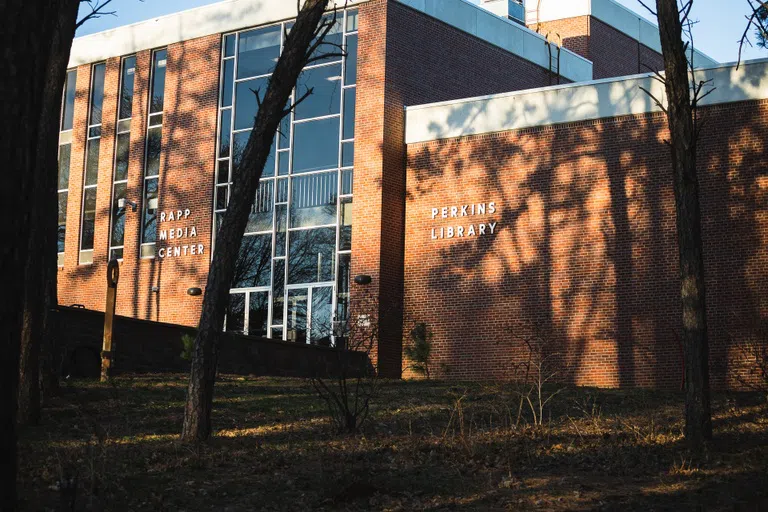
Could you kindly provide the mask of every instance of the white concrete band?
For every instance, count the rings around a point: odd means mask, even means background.
[[[571,84],[416,106],[406,107],[406,143],[410,144],[428,141],[604,118],[662,111],[641,88],[645,88],[662,101],[666,101],[665,88],[650,74],[600,80],[579,84]],[[696,71],[696,81],[713,80],[714,91],[702,101],[702,106],[768,98],[768,58],[744,62],[738,70],[732,64]]]
[[[526,23],[530,26],[536,25],[537,21],[542,22],[554,21],[583,16],[592,16],[633,38],[649,48],[661,53],[661,46],[658,26],[652,23],[643,17],[613,0],[572,0],[568,1],[558,0],[526,0]],[[716,66],[718,62],[700,51],[694,50],[694,64],[698,67],[704,68]]]
[[[74,39],[69,63],[70,67],[101,61],[111,57],[126,55],[208,35],[228,32],[294,18],[297,14],[296,0],[229,0]],[[402,3],[539,65],[549,69],[550,56],[543,37],[520,25],[492,14],[479,7],[464,0],[397,0]],[[562,51],[560,69],[561,75],[573,81],[586,81],[592,78],[592,63],[570,51]],[[359,4],[369,0],[348,0],[347,5]],[[344,6],[344,0],[335,0],[336,6]]]

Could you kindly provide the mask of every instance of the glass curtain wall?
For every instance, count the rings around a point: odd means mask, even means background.
[[[58,250],[57,265],[64,266],[64,259],[68,197],[70,164],[71,156],[72,134],[77,74],[77,70],[69,70],[66,76],[62,104],[58,158],[58,213],[57,246]]]
[[[111,231],[109,259],[123,259],[125,228],[126,195],[130,147],[130,138],[136,59],[135,55],[123,58],[121,69],[119,106],[118,107],[118,120],[116,134],[116,141],[115,160],[113,178]]]
[[[87,134],[85,171],[84,178],[82,216],[79,260],[79,264],[89,264],[93,262],[94,235],[95,228],[96,208],[101,131],[102,127],[102,109],[104,94],[105,64],[101,63],[92,67],[91,93]]]
[[[142,230],[140,256],[144,258],[154,258],[156,251],[158,195],[158,186],[162,145],[162,134],[167,53],[167,49],[153,51],[152,63],[151,86],[148,125],[146,139],[146,152],[144,176],[144,190],[142,220]]]
[[[282,122],[263,173],[252,207],[232,286],[226,324],[228,331],[322,345],[333,345],[333,322],[347,320],[349,298],[349,274],[351,242],[356,77],[357,73],[357,9],[348,9],[326,17],[334,25],[317,52],[316,58],[301,74],[291,102],[313,90]],[[216,186],[214,202],[216,228],[227,207],[233,176],[237,171],[258,110],[257,94],[263,97],[291,23],[284,23],[225,35],[223,40]]]

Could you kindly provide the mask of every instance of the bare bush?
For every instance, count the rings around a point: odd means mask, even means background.
[[[567,366],[562,353],[552,346],[555,338],[543,322],[518,323],[509,329],[514,348],[522,348],[524,355],[523,360],[512,365],[512,373],[511,378],[514,385],[513,391],[520,399],[518,409],[518,424],[522,417],[523,411],[526,407],[531,412],[533,425],[543,426],[545,413],[550,403],[566,388],[558,384],[565,379],[567,372]]]
[[[768,400],[768,326],[764,325],[759,328],[756,334],[744,337],[736,346],[741,360],[741,365],[735,372],[737,380],[742,387],[759,392]]]

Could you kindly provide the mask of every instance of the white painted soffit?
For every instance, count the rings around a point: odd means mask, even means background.
[[[406,143],[411,144],[420,142],[597,119],[657,112],[661,110],[640,87],[647,89],[658,98],[666,99],[664,88],[651,74],[631,76],[594,81],[584,84],[572,84],[410,107],[406,108]],[[702,101],[702,106],[768,98],[768,58],[744,62],[738,70],[732,64],[696,71],[696,80],[712,80],[716,89]]]
[[[396,0],[399,2],[488,42],[507,51],[547,69],[550,67],[550,55],[544,37],[529,29],[508,19],[500,17],[466,0]],[[560,74],[572,81],[579,82],[591,80],[593,76],[592,62],[568,50],[563,49],[560,62]]]
[[[89,35],[75,38],[73,42],[68,67],[72,68],[81,65],[104,60],[108,58],[132,54],[137,52],[161,47],[171,44],[214,34],[218,34],[295,18],[297,14],[297,0],[227,0],[220,2],[195,8]],[[334,0],[336,7],[350,6],[363,3],[369,0]]]
[[[613,0],[540,0],[526,0],[526,23],[531,27],[538,21],[545,22],[590,15],[631,37],[661,54],[661,46],[658,26],[637,13]],[[694,63],[697,67],[706,68],[716,66],[720,63],[702,52],[695,50]]]

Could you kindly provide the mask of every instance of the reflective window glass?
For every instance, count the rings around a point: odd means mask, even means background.
[[[332,321],[333,287],[329,286],[325,287],[313,287],[312,292],[311,324],[310,342],[311,344],[329,347],[332,345],[332,333],[333,335]]]
[[[284,282],[285,278],[285,259],[277,259],[274,260],[273,295],[273,317],[272,321],[273,325],[282,325],[284,317],[284,296],[285,286]]]
[[[148,129],[147,140],[147,149],[146,176],[159,176],[160,162],[162,146],[162,128],[159,127]]]
[[[68,192],[62,192],[58,194],[58,217],[57,240],[58,253],[64,252],[65,248],[66,223],[67,215]]]
[[[230,57],[234,56],[235,50],[235,37],[234,33],[229,35],[225,36],[224,44],[225,52],[225,57]]]
[[[279,57],[281,40],[281,25],[241,33],[239,37],[237,78],[244,78],[271,73]]]
[[[91,110],[90,114],[89,125],[94,125],[101,124],[102,120],[102,109],[104,93],[105,64],[98,64],[93,67],[93,72],[91,96]]]
[[[96,188],[89,188],[85,190],[84,196],[83,217],[83,227],[81,237],[81,250],[89,250],[93,249],[94,245],[95,215],[96,217],[96,196],[97,192]]]
[[[358,35],[353,35],[351,36],[347,36],[346,47],[346,52],[347,56],[345,66],[345,74],[344,81],[345,85],[352,85],[356,83],[357,74],[358,46]]]
[[[268,231],[272,231],[273,196],[274,190],[274,184],[273,180],[268,180],[260,183],[256,193],[256,197],[252,205],[246,229],[246,233],[250,233]]]
[[[337,277],[337,304],[336,319],[343,322],[349,318],[349,306],[350,302],[349,286],[351,277],[350,273],[351,267],[351,255],[348,253],[339,255],[339,261]]]
[[[293,173],[299,173],[338,167],[339,117],[325,119],[295,124],[294,129],[293,162]]]
[[[346,142],[342,144],[342,167],[350,167],[354,165],[354,142]]]
[[[76,91],[77,70],[72,70],[67,72],[65,86],[61,127],[61,131],[71,130],[73,126],[74,106]]]
[[[119,119],[127,119],[132,117],[133,93],[134,89],[136,57],[126,57],[123,61],[121,81],[120,102]]]
[[[351,250],[353,213],[353,202],[351,197],[342,199],[340,213],[340,219],[339,250]]]
[[[223,82],[221,96],[221,106],[226,107],[232,105],[234,73],[234,59],[230,59],[225,61],[224,60],[223,70],[222,74],[223,74],[222,80]]]
[[[146,243],[156,242],[156,225],[158,202],[158,179],[153,179],[145,180],[145,192],[144,203],[142,241]]]
[[[275,246],[275,256],[285,256],[286,247],[287,207],[284,205],[280,205],[276,207],[276,216],[275,223],[276,221]]]
[[[249,299],[248,332],[248,336],[257,336],[266,337],[268,330],[269,293],[269,292],[249,292]]]
[[[342,171],[341,182],[341,195],[348,195],[353,193],[353,169],[347,169]]]
[[[245,323],[245,293],[232,293],[229,297],[229,302],[227,310],[226,325],[226,331],[233,333],[240,334],[244,333]]]
[[[251,131],[235,133],[232,144],[233,144],[232,153],[233,151],[233,167],[235,174],[240,171],[241,161],[245,151]],[[273,143],[263,169],[262,177],[270,177],[274,176],[275,170],[275,149]]]
[[[128,173],[130,142],[130,134],[127,133],[117,135],[116,152],[116,161],[114,181],[122,181],[127,179]]]
[[[288,319],[286,336],[287,340],[302,344],[307,343],[307,323],[308,301],[308,294],[309,290],[307,288],[298,290],[289,290],[287,299]]]
[[[153,71],[152,88],[150,109],[150,113],[162,112],[164,109],[164,93],[166,72],[167,54],[167,50],[159,50],[154,53],[153,60]]]
[[[337,172],[333,172],[314,174],[292,178],[290,215],[292,228],[335,224],[336,220],[337,196]]]
[[[71,155],[71,144],[66,144],[59,147],[58,185],[58,189],[68,189]]]
[[[92,139],[87,142],[87,154],[85,178],[85,186],[96,185],[98,181],[99,154],[100,150],[100,139]]]
[[[341,49],[343,41],[343,13],[339,12],[334,14],[324,16],[322,23],[326,24],[331,23],[333,24],[323,39],[322,43],[318,47],[313,54],[311,58],[319,58],[313,64],[337,60],[341,60]]]
[[[218,184],[224,184],[229,182],[229,160],[219,160],[219,165],[217,181]]]
[[[231,109],[228,109],[221,112],[220,138],[219,157],[226,157],[230,155],[231,124]]]
[[[126,183],[119,183],[114,186],[114,191],[112,209],[113,214],[112,221],[112,227],[111,246],[122,246],[124,241],[125,213],[125,208],[118,207],[118,202],[122,199],[126,199]]]
[[[271,245],[272,237],[270,233],[266,235],[252,235],[244,236],[242,241],[240,251],[236,263],[232,288],[245,288],[265,286],[270,286],[272,253],[271,252]]]
[[[290,231],[288,262],[289,284],[321,282],[333,280],[336,239],[336,228],[321,228],[317,229]]]
[[[235,130],[248,129],[254,127],[255,118],[258,111],[258,103],[256,97],[257,93],[260,101],[264,98],[268,85],[268,78],[259,78],[236,83],[236,95]]]
[[[311,90],[311,94],[298,104],[295,109],[295,119],[305,119],[340,113],[341,64],[335,64],[306,70],[300,76],[297,83],[297,97],[301,98]]]
[[[350,139],[354,138],[355,124],[356,88],[344,89],[344,104],[343,139]]]

